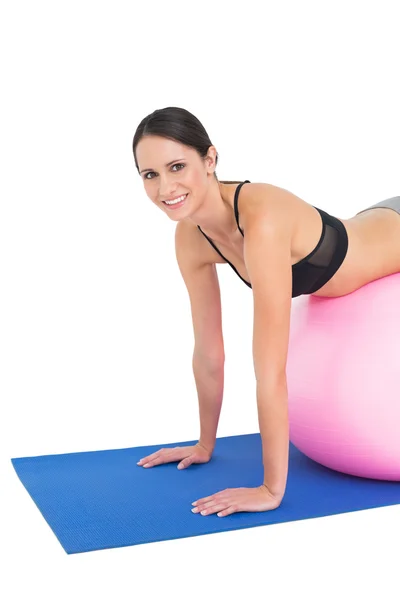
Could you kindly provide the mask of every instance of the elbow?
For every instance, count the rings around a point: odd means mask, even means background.
[[[277,369],[261,375],[256,378],[257,389],[269,395],[269,394],[274,395],[278,391],[287,390],[287,381],[286,370],[279,370]]]
[[[212,356],[201,354],[195,351],[193,354],[192,362],[193,366],[200,366],[206,370],[212,372],[219,372],[224,370],[225,360],[225,356],[222,354],[214,355]]]
[[[287,379],[282,378],[273,380],[269,379],[267,380],[257,381],[256,396],[258,406],[273,411],[274,414],[278,414],[284,417],[285,423],[288,416],[288,390],[286,380]]]

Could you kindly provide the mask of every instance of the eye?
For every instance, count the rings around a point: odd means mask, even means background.
[[[182,163],[177,163],[171,166],[171,170],[172,169],[175,167],[179,167],[177,166],[184,168],[185,165]],[[148,175],[155,173],[150,171],[145,174],[144,178],[148,180],[153,179],[153,177],[148,177]],[[182,169],[178,169],[179,172]]]

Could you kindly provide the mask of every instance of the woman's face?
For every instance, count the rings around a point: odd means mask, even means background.
[[[203,162],[198,154],[194,149],[172,140],[157,136],[146,136],[141,139],[136,148],[136,158],[147,196],[162,210],[167,213],[170,218],[180,220],[190,212],[190,207],[194,208],[205,194],[207,189],[207,174],[214,171],[208,167],[213,165],[212,157]],[[164,201],[174,199],[182,195],[187,195],[183,201],[177,204],[168,206]]]

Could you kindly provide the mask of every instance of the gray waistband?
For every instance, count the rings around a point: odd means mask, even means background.
[[[389,198],[377,203],[370,206],[355,214],[359,214],[373,208],[387,208],[391,209],[395,211],[400,215],[400,196],[396,196],[396,197]]]

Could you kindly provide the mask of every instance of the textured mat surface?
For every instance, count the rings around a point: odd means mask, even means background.
[[[400,483],[376,481],[354,477],[330,470],[310,460],[291,445],[288,480],[285,496],[279,508],[273,511],[254,513],[237,513],[223,518],[216,515],[203,516],[191,512],[193,501],[230,487],[255,487],[263,482],[261,439],[259,433],[218,438],[212,460],[208,463],[178,470],[176,463],[145,469],[136,465],[139,459],[159,449],[160,445],[144,446],[132,448],[11,459],[16,473],[65,550],[69,554],[199,535],[324,516],[400,503]],[[193,445],[197,440],[162,445],[166,447]]]

